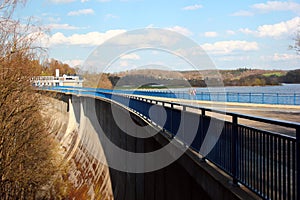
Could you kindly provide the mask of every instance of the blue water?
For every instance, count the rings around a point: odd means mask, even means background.
[[[233,86],[221,87],[201,88],[195,88],[197,92],[223,92],[227,92],[246,93],[290,93],[288,94],[295,93],[300,93],[300,84],[282,84],[284,85],[276,86]],[[181,92],[190,90],[190,88],[180,88],[178,89],[167,89],[170,91],[176,91]]]
[[[285,85],[277,86],[240,86],[228,87],[224,87],[225,92],[230,92],[249,93],[286,93],[284,94],[290,93],[288,94],[295,93],[300,93],[300,84],[283,84]],[[208,89],[206,88],[198,88],[195,90],[200,91],[208,91]],[[221,88],[217,88],[215,89],[219,89]],[[210,89],[214,90],[213,88]]]
[[[279,86],[247,86],[225,87],[197,88],[193,88],[197,91],[193,94],[191,88],[171,89],[166,90],[170,93],[163,94],[159,94],[159,96],[176,98],[189,99],[210,101],[233,102],[249,103],[270,104],[293,105],[300,105],[300,84],[286,84]],[[158,96],[159,91],[155,92],[153,91],[149,91],[148,94],[143,95]]]

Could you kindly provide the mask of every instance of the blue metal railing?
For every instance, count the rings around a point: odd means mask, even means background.
[[[185,124],[183,117],[177,109],[173,108],[180,105],[182,110],[186,110],[187,107],[200,110],[202,110],[199,123],[199,129],[193,142],[189,147],[199,152],[209,126],[216,127],[222,125],[224,121],[210,118],[204,113],[209,112],[214,112],[232,117],[232,122],[225,122],[224,127],[218,141],[212,150],[205,158],[210,161],[230,175],[233,179],[233,183],[241,183],[264,199],[299,199],[297,192],[300,188],[296,183],[300,182],[299,171],[299,152],[300,146],[295,137],[288,136],[238,124],[238,120],[243,119],[266,123],[279,126],[288,127],[294,129],[298,139],[300,138],[300,124],[282,121],[271,120],[263,118],[231,113],[225,113],[221,111],[167,102],[149,100],[141,97],[129,97],[131,102],[130,107],[147,117],[149,109],[153,104],[161,103],[170,104],[170,107],[164,107],[168,116],[165,124],[158,124],[176,137],[179,121],[183,120],[183,124]],[[180,140],[185,142],[185,138],[181,136]]]
[[[205,158],[210,161],[230,175],[233,179],[233,183],[241,183],[264,199],[300,199],[299,194],[297,197],[297,191],[300,191],[300,186],[295,184],[300,182],[299,171],[300,171],[299,154],[300,145],[298,141],[300,137],[300,124],[282,121],[271,120],[263,118],[224,112],[215,110],[167,102],[146,99],[141,97],[134,97],[131,96],[122,98],[130,98],[130,105],[129,107],[149,118],[148,113],[151,105],[161,103],[170,105],[164,107],[167,114],[167,121],[163,124],[157,124],[175,136],[179,127],[178,122],[183,120],[183,124],[187,123],[179,111],[173,107],[178,106],[185,111],[187,107],[195,109],[201,110],[201,114],[199,122],[199,128],[194,140],[190,147],[196,151],[199,152],[209,126],[216,127],[222,125],[224,121],[210,118],[204,113],[208,112],[214,112],[232,117],[232,122],[225,122],[224,127],[218,141],[212,150]],[[237,123],[239,119],[244,119],[276,125],[291,128],[297,133],[297,139],[293,137],[242,125]],[[184,115],[188,119],[192,119],[186,116],[194,115],[190,113]],[[180,140],[185,142],[185,137],[181,137]]]
[[[194,94],[192,94],[188,91],[181,91],[159,90],[112,90],[89,88],[85,88],[86,90],[93,91],[102,91],[118,93],[127,94],[131,94],[149,96],[169,98],[187,99],[205,101],[233,102],[242,103],[270,104],[285,105],[300,105],[300,93],[266,93],[232,92],[203,92],[198,91]],[[57,87],[51,87],[59,90],[66,89],[72,89],[79,90],[75,87],[63,87],[59,86]]]
[[[266,93],[232,92],[197,92],[192,94],[187,91],[167,91],[161,90],[157,91],[151,90],[141,91],[143,90],[138,90],[133,93],[139,95],[152,96],[170,98],[189,99],[207,101],[233,102],[244,103],[270,104],[293,105],[300,105],[300,93]]]
[[[107,90],[64,88],[52,88],[52,90],[58,91],[64,93],[69,93],[77,95],[90,95],[108,99],[122,104],[150,119],[149,112],[151,106],[155,104],[165,111],[167,115],[167,119],[164,123],[160,120],[152,121],[157,125],[179,139],[186,144],[189,138],[188,131],[189,127],[185,125],[192,119],[198,119],[198,129],[190,148],[199,152],[209,127],[216,127],[223,126],[221,134],[217,142],[213,148],[205,158],[217,166],[232,177],[234,184],[240,183],[264,199],[295,199],[300,200],[300,123],[276,120],[221,111],[200,107],[146,98],[130,94],[125,94],[121,91],[114,92]],[[273,126],[279,126],[292,129],[295,136],[289,136],[244,125],[238,123],[240,119],[249,120],[258,123],[264,123]],[[207,112],[229,116],[232,120],[226,121],[220,120],[207,115]],[[184,125],[183,129],[186,133],[180,136],[176,135],[178,131],[180,122]],[[201,111],[201,115],[195,112],[186,112],[187,108]],[[129,99],[129,105],[125,104]]]

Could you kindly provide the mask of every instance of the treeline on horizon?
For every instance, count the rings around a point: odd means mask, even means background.
[[[56,69],[59,69],[60,75],[66,74],[67,75],[75,75],[76,73],[76,69],[71,67],[67,64],[63,63],[60,61],[54,59],[50,59],[50,60],[45,61],[42,63],[41,63],[37,60],[27,61],[30,62],[30,65],[32,76],[55,76],[55,73]]]
[[[294,83],[300,83],[300,69],[286,71],[288,70],[268,70],[245,68],[239,68],[232,70],[215,70],[193,71],[166,71],[154,69],[140,70],[136,70],[124,72],[114,73],[90,74],[87,72],[81,72],[80,75],[82,75],[84,79],[84,87],[94,87],[111,89],[119,85],[141,85],[143,83],[154,83],[152,84],[159,83],[168,87],[176,86],[179,87],[186,87],[190,86],[195,87],[207,87],[206,83],[208,82],[220,81],[219,78],[215,78],[210,75],[207,78],[205,74],[217,74],[216,72],[222,77],[222,81],[225,86],[256,86],[279,85],[283,83],[293,84]],[[80,69],[70,67],[69,65],[54,59],[50,59],[41,63],[37,60],[29,61],[31,70],[33,76],[55,76],[55,70],[60,69],[60,75],[66,74],[69,75],[76,75]],[[123,82],[120,84],[120,80]]]
[[[291,84],[300,83],[300,69],[295,69],[297,70],[283,71],[272,71],[260,74],[256,74],[242,77],[238,79],[234,79],[230,80],[231,79],[225,79],[224,81],[224,85],[229,86],[257,86],[276,85],[280,85],[284,83]],[[245,69],[246,71],[252,69]],[[237,71],[241,70],[242,69],[238,69]]]
[[[129,72],[94,74],[83,73],[81,74],[85,80],[84,85],[86,87],[94,87],[111,89],[120,85],[140,85],[143,83],[149,83],[146,87],[152,88],[149,85],[159,83],[168,87],[176,86],[185,87],[191,86],[194,87],[207,87],[206,83],[208,82],[220,81],[219,78],[207,77],[198,71],[191,71],[169,72],[158,70],[149,70],[133,72],[129,71]],[[283,70],[266,70],[246,68],[240,68],[233,70],[219,70],[218,72],[222,78],[223,86],[256,86],[279,85],[284,84],[282,83],[293,84],[300,83],[300,69],[287,71]],[[56,68],[60,70],[60,75],[66,74],[69,75],[75,75],[78,71],[78,69],[73,68],[66,64],[54,59],[51,59],[41,64],[37,61],[32,61],[33,75],[38,76],[54,76]],[[208,70],[203,74],[215,73],[214,70]],[[149,73],[149,71],[156,71],[153,73]],[[181,77],[175,75],[179,73]]]
[[[259,86],[276,85],[280,85],[284,83],[291,84],[293,84],[300,83],[300,69],[296,69],[298,70],[293,70],[289,71],[285,74],[280,74],[276,73],[251,75],[249,76],[243,77],[239,79],[230,80],[226,79],[224,81],[224,85],[227,86]]]
[[[161,84],[167,86],[165,87],[179,86],[183,87],[189,85],[193,87],[207,87],[206,82],[215,82],[222,81],[225,86],[256,86],[279,85],[285,83],[289,84],[293,84],[300,83],[300,69],[292,70],[288,71],[278,70],[265,70],[241,68],[234,70],[220,70],[219,73],[223,80],[218,80],[221,78],[206,77],[195,71],[178,72],[182,74],[182,77],[176,78],[171,78],[163,77],[157,74],[149,74],[149,70],[145,72],[140,73],[132,73],[128,72],[127,74],[122,73],[108,74],[101,74],[101,77],[97,80],[94,76],[93,81],[87,81],[91,78],[86,77],[87,82],[85,84],[86,87],[95,87],[106,88],[110,89],[117,86],[124,85],[140,85],[143,83],[150,83],[144,87],[147,88],[152,88],[148,86],[157,83]],[[163,71],[160,73],[169,73]]]

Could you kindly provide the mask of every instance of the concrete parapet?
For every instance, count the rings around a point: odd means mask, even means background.
[[[115,169],[111,167],[110,163],[115,159],[106,143],[101,140],[104,134],[113,143],[124,150],[132,152],[150,152],[154,150],[159,149],[170,142],[170,139],[166,133],[160,130],[155,136],[148,138],[138,138],[132,136],[141,134],[137,128],[129,135],[123,130],[119,128],[114,118],[112,111],[112,107],[122,119],[122,123],[126,126],[132,120],[138,125],[142,127],[147,125],[151,129],[158,131],[156,127],[140,116],[123,107],[104,99],[96,99],[92,97],[78,97],[74,96],[68,100],[69,104],[69,123],[67,134],[64,140],[67,147],[70,152],[68,156],[74,160],[74,164],[80,164],[82,170],[75,170],[72,175],[78,188],[94,179],[97,180],[102,180],[102,185],[94,185],[89,189],[93,190],[97,187],[110,199],[112,194],[114,199],[146,200],[177,199],[195,200],[198,199],[254,199],[256,198],[237,186],[233,186],[230,182],[230,178],[223,174],[211,164],[201,161],[196,152],[189,149],[178,159],[171,164],[161,169],[155,171],[144,173],[131,173]],[[130,112],[130,119],[126,118],[125,112]],[[125,157],[123,161],[125,166],[127,161]],[[92,199],[97,199],[97,197],[90,195]],[[107,163],[103,164],[104,159]]]

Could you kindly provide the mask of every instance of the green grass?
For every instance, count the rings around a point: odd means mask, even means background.
[[[272,73],[267,73],[263,74],[263,76],[268,77],[272,76],[276,76],[279,77],[284,76],[284,73],[280,72],[270,72]]]

